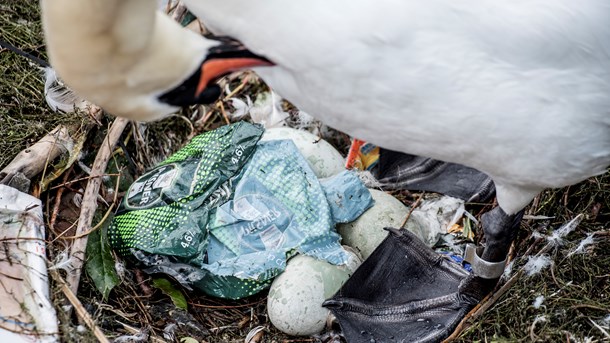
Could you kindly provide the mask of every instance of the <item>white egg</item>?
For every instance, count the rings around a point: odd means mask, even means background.
[[[328,142],[306,131],[285,127],[267,129],[263,135],[261,141],[289,139],[292,140],[311,167],[318,178],[326,178],[337,174],[343,171],[345,162],[340,153]]]
[[[325,328],[329,310],[321,306],[324,301],[334,295],[347,280],[359,265],[361,261],[354,253],[350,252],[352,258],[347,266],[336,266],[320,260],[304,255],[298,255],[289,260],[285,271],[275,279],[271,286],[268,297],[267,310],[271,323],[278,329],[287,334],[297,336],[307,336],[319,333]]]
[[[384,228],[387,227],[399,228],[407,216],[410,209],[393,196],[382,191],[370,189],[371,195],[375,201],[375,205],[364,213],[356,220],[350,223],[337,225],[337,230],[342,237],[342,244],[350,246],[360,252],[360,253],[365,260],[385,238],[388,233]]]

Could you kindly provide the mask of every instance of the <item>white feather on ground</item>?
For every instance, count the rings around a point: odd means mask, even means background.
[[[513,269],[515,260],[511,260],[506,266],[504,272],[502,276],[502,280],[508,280],[511,276]]]
[[[560,246],[564,244],[563,238],[565,237],[575,230],[583,219],[584,215],[580,214],[573,219],[566,223],[561,227],[553,232],[548,238],[548,241],[555,246]]]
[[[528,257],[528,261],[524,267],[524,271],[527,276],[532,276],[539,273],[553,264],[552,259],[547,255],[540,256],[532,256]]]
[[[231,118],[235,120],[239,120],[243,118],[249,114],[250,110],[253,106],[252,99],[248,96],[246,96],[245,101],[238,98],[231,98],[229,99],[234,110],[234,111],[230,113]]]
[[[272,91],[270,92],[261,93],[253,103],[249,97],[246,97],[245,101],[240,99],[234,98],[230,99],[235,111],[230,113],[230,117],[236,120],[244,117],[249,114],[253,122],[263,125],[267,129],[275,127],[281,127],[285,126],[285,120],[290,116],[282,108],[282,98]]]
[[[149,337],[149,330],[147,329],[143,329],[138,333],[134,335],[128,335],[120,336],[114,339],[112,343],[134,343],[147,342]]]
[[[536,309],[540,309],[540,308],[544,302],[545,301],[545,297],[542,295],[538,295],[540,296],[537,296],[533,303],[533,307]]]
[[[63,82],[58,78],[54,69],[50,68],[45,68],[45,98],[47,103],[52,110],[56,112],[60,111],[66,113],[73,112],[77,109],[84,109],[86,106],[86,102],[63,84]]]
[[[589,233],[586,238],[581,241],[577,247],[573,249],[570,253],[568,253],[567,257],[569,257],[575,254],[580,254],[585,253],[587,247],[588,247],[596,243],[595,234],[596,233]]]

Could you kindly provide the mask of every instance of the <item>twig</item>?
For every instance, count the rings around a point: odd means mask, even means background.
[[[113,150],[129,121],[124,118],[117,118],[113,123],[97,155],[92,168],[92,175],[102,175],[106,168],[113,151]],[[97,206],[97,198],[102,180],[101,176],[90,179],[86,187],[82,202],[80,215],[76,232],[76,237],[89,231]],[[85,236],[74,241],[70,251],[70,256],[73,262],[73,272],[68,275],[67,281],[73,293],[77,293],[79,283],[83,264],[85,260],[85,251],[88,237]]]
[[[407,222],[410,218],[414,210],[420,205],[423,198],[425,194],[425,192],[422,192],[416,201],[411,207],[406,217],[401,225],[401,228],[405,227],[405,226]]]
[[[63,239],[68,240],[72,239],[77,240],[75,239],[80,239],[87,236],[101,227],[106,220],[107,220],[115,206],[115,203],[112,203],[105,214],[99,222],[99,223],[90,229],[85,232],[78,234],[74,236],[69,236],[63,237]]]
[[[55,202],[50,218],[49,223],[49,227],[54,234],[56,232],[54,226],[59,212],[59,208],[61,203],[62,196],[65,188],[63,187],[62,187],[57,191],[56,196]],[[69,177],[71,173],[71,169],[69,169],[65,174],[63,179],[63,183],[66,183],[68,178]]]
[[[0,171],[0,183],[11,178],[18,173],[22,173],[29,179],[37,175],[45,169],[47,161],[51,161],[67,150],[66,145],[72,141],[69,130],[66,126],[60,125],[46,135],[36,143],[30,147],[20,152],[4,169]]]
[[[220,110],[227,125],[229,125],[231,123],[229,119],[224,106],[222,102],[221,101],[219,106]]]
[[[267,300],[265,299],[258,301],[241,305],[207,305],[190,302],[189,301],[189,305],[196,307],[214,309],[234,309],[238,308],[251,307],[259,304]]]
[[[117,173],[113,173],[115,174],[104,174],[88,176],[77,179],[67,182],[63,182],[62,184],[49,188],[49,190],[52,190],[65,187],[75,183],[77,183],[81,181],[88,180],[95,178],[111,176],[118,176],[121,174]]]
[[[78,315],[94,334],[98,341],[102,343],[109,343],[109,341],[99,327],[95,323],[95,322],[84,307],[75,294],[70,288],[66,282],[61,276],[57,270],[49,270],[50,273],[54,280],[59,284],[62,291],[66,297],[70,302],[76,311]]]

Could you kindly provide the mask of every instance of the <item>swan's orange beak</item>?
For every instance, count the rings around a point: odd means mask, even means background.
[[[215,57],[217,58],[207,59],[202,63],[201,70],[200,79],[195,92],[195,97],[198,98],[212,81],[216,80],[221,77],[235,71],[243,70],[261,66],[272,66],[273,64],[269,61],[263,58],[249,57]]]
[[[158,97],[160,102],[173,106],[185,106],[197,104],[208,104],[218,100],[222,92],[219,86],[214,82],[221,77],[232,72],[262,66],[273,66],[274,64],[266,58],[255,54],[246,49],[242,44],[229,38],[221,37],[212,38],[220,42],[208,51],[201,64],[188,79],[183,81],[183,83]]]

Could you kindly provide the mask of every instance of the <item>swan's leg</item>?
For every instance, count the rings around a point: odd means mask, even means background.
[[[463,281],[460,287],[460,293],[470,296],[479,301],[493,290],[504,270],[507,256],[511,245],[516,236],[523,214],[523,210],[513,215],[507,215],[499,206],[481,216],[486,242],[483,252],[479,254],[474,250],[470,251],[467,247],[466,260],[472,264],[473,271],[473,275]]]
[[[523,215],[523,210],[513,215],[508,215],[498,206],[493,209],[482,216],[482,224],[486,240],[486,244],[481,257],[484,261],[493,262],[500,262],[505,260],[512,242],[515,238]]]

